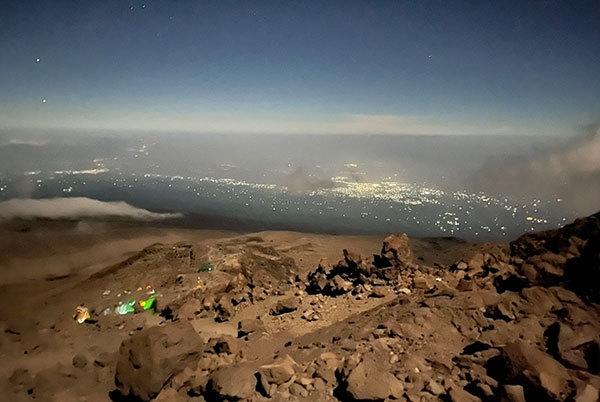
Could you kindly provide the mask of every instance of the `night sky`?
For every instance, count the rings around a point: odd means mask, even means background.
[[[571,135],[600,116],[600,1],[366,1],[263,1],[48,1],[0,1],[0,127],[65,128],[210,132],[309,133],[502,134]]]

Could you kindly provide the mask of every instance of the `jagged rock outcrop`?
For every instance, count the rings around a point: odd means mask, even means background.
[[[381,255],[374,255],[373,260],[365,259],[358,254],[346,249],[343,250],[344,259],[333,266],[320,265],[307,275],[307,284],[306,291],[310,294],[322,294],[332,296],[337,296],[351,292],[357,293],[372,292],[372,286],[385,285],[393,286],[398,284],[398,274],[410,267],[414,268],[413,262],[414,256],[407,235],[390,235],[384,240]],[[381,291],[373,292],[375,297],[380,297]]]
[[[391,235],[385,238],[383,244],[380,256],[375,256],[375,265],[380,268],[384,268],[390,266],[397,268],[404,268],[413,262],[414,258],[409,239],[405,233],[401,235]]]
[[[527,278],[530,283],[548,286],[553,285],[565,286],[573,290],[578,294],[596,301],[600,300],[600,213],[579,219],[563,228],[524,235],[510,243],[512,261],[517,267],[520,274]]]

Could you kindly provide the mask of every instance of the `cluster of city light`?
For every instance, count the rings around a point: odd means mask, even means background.
[[[165,188],[169,190],[184,191],[205,200],[231,200],[241,206],[263,208],[275,214],[284,213],[297,213],[359,218],[379,224],[414,225],[434,228],[439,232],[453,235],[467,232],[476,236],[487,233],[506,235],[507,227],[525,226],[526,230],[535,230],[547,227],[549,220],[542,201],[537,199],[515,204],[504,198],[496,198],[487,194],[462,191],[448,192],[435,187],[421,184],[399,182],[390,177],[378,182],[358,182],[346,176],[338,176],[330,178],[335,185],[331,188],[323,188],[304,193],[289,190],[284,186],[266,183],[254,183],[231,178],[199,177],[153,173],[144,173],[139,176],[134,173],[124,173],[117,168],[107,169],[104,159],[96,159],[94,169],[52,171],[45,174],[40,171],[24,172],[37,187],[52,181],[60,185],[63,194],[86,194],[80,187],[86,184],[85,175],[95,176],[93,181],[111,183],[114,187],[127,189],[140,188]],[[0,183],[0,190],[5,194],[9,182]],[[485,218],[481,218],[481,211],[489,210]],[[428,206],[436,208],[422,208]]]

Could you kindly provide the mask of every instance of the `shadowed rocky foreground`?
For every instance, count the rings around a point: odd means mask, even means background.
[[[28,298],[11,308],[5,294],[2,311],[3,400],[18,401],[150,401],[387,401],[562,401],[595,402],[600,398],[600,212],[557,230],[525,235],[510,244],[474,244],[452,239],[410,239],[405,235],[390,235],[370,254],[374,240],[274,232],[148,246],[120,262],[101,269],[80,281],[59,286],[68,277],[46,277],[42,299]],[[70,317],[78,304],[88,309],[91,317],[80,325]],[[121,316],[114,308],[133,300],[132,311]],[[155,305],[145,310],[140,302],[156,296]],[[325,256],[319,256],[325,247],[340,246]],[[329,263],[337,253],[340,262]]]

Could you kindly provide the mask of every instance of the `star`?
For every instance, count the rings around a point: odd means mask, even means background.
[[[42,103],[46,103],[47,101],[46,97],[45,99],[44,97],[42,100]]]
[[[35,60],[38,64],[41,60],[40,58],[36,58]]]

